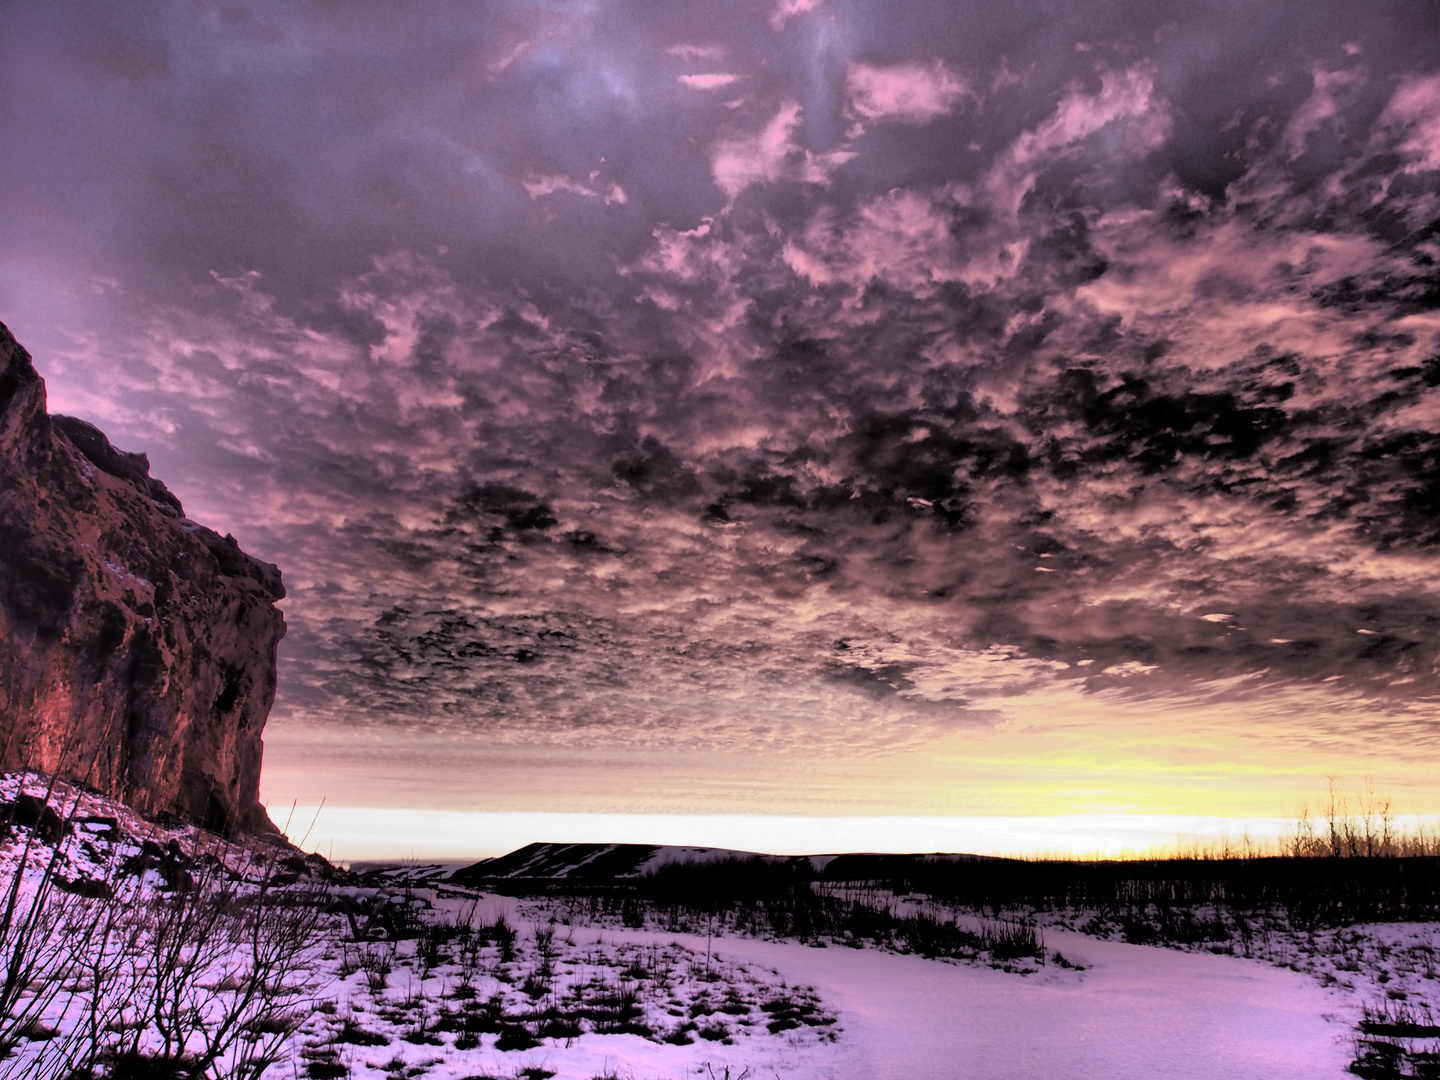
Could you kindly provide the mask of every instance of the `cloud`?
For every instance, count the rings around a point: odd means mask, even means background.
[[[732,200],[748,187],[783,180],[825,184],[834,170],[855,156],[852,152],[841,149],[818,155],[800,146],[794,138],[800,125],[802,110],[800,104],[786,101],[760,134],[718,141],[712,152],[712,170],[716,185]]]
[[[710,90],[722,88],[736,82],[739,76],[725,73],[706,73],[702,74],[688,74],[679,76],[678,80],[684,85],[693,89],[702,90]]]
[[[1404,132],[1398,149],[1413,161],[1409,168],[1416,171],[1440,169],[1440,75],[1409,76],[1402,80],[1381,117],[1382,123],[1394,125]]]
[[[857,295],[873,283],[882,281],[916,295],[930,292],[942,282],[958,280],[962,275],[960,252],[951,233],[951,219],[942,201],[918,192],[896,190],[860,206],[853,220],[842,226],[829,212],[815,215],[802,235],[789,241],[785,251],[786,262],[797,273],[815,285],[847,284]]]
[[[1025,131],[1000,153],[982,182],[979,194],[988,204],[1012,218],[1032,191],[1040,170],[1060,158],[1090,150],[1104,158],[1129,163],[1159,148],[1172,130],[1169,104],[1155,96],[1153,74],[1142,67],[1119,71],[1102,71],[1100,91],[1093,94],[1078,88],[1068,89],[1046,120]]]
[[[942,62],[937,60],[924,65],[916,63],[885,66],[851,63],[846,76],[846,86],[849,97],[849,110],[864,121],[888,120],[910,124],[923,124],[948,114],[958,100],[968,92],[964,83],[951,74]]]
[[[764,11],[713,18],[615,5],[554,11],[504,4],[445,29],[406,9],[393,27],[328,23],[310,9],[264,8],[285,34],[236,31],[222,65],[205,25],[106,11],[138,33],[100,33],[104,63],[43,42],[89,40],[78,25],[2,41],[4,80],[28,105],[0,118],[17,159],[0,282],[19,334],[37,352],[55,407],[94,418],[126,449],[144,449],[193,514],[283,567],[290,593],[277,725],[350,735],[361,728],[592,758],[601,747],[883,761],[962,760],[977,745],[1075,747],[1076,760],[1176,756],[1203,743],[1310,762],[1388,740],[1418,759],[1434,751],[1440,660],[1436,586],[1440,313],[1434,275],[1439,85],[1410,15],[1368,21],[1360,63],[1332,25],[1266,13],[1242,35],[1141,7],[1098,29],[1084,7],[1038,36],[1007,14],[921,3],[902,20],[824,19],[769,35]],[[718,89],[732,75],[746,90],[741,102],[678,91]]]
[[[532,200],[562,192],[566,192],[588,198],[602,199],[607,205],[613,203],[623,204],[629,200],[626,192],[617,184],[611,183],[603,193],[597,189],[564,176],[549,176],[539,175],[522,182],[523,186]],[[593,184],[599,173],[591,173],[590,180]]]
[[[1312,137],[1337,121],[1343,114],[1337,95],[1362,80],[1358,72],[1345,70],[1329,71],[1317,67],[1312,69],[1313,90],[1309,98],[1295,111],[1285,129],[1283,140],[1290,158],[1298,158],[1305,152]]]
[[[678,44],[670,47],[666,50],[667,54],[678,57],[683,60],[694,60],[717,61],[724,59],[725,55],[725,49],[717,45],[709,45],[705,46],[689,44]]]
[[[594,198],[597,194],[587,186],[563,176],[537,176],[522,183],[532,200],[553,194],[558,191],[568,192]]]
[[[1262,211],[1175,210],[1180,194],[1162,180],[1147,205],[1092,206],[1087,168],[1133,168],[1166,136],[1168,111],[1143,73],[1106,74],[1093,94],[1071,89],[998,152],[978,185],[890,190],[845,209],[829,202],[753,233],[727,215],[690,229],[660,229],[627,275],[663,316],[672,358],[643,348],[618,307],[598,298],[546,312],[510,290],[466,291],[432,259],[412,254],[384,259],[342,290],[344,308],[379,328],[363,350],[285,316],[256,274],[217,279],[233,306],[225,320],[168,322],[148,351],[160,376],[115,398],[186,400],[215,426],[247,408],[296,417],[267,446],[226,436],[219,447],[258,446],[263,462],[322,461],[333,490],[280,496],[254,517],[290,557],[301,621],[281,711],[482,727],[501,738],[546,740],[631,739],[892,751],[1046,701],[1078,709],[1086,696],[1188,700],[1305,697],[1323,676],[1337,695],[1367,694],[1372,708],[1402,708],[1433,683],[1434,636],[1405,592],[1425,588],[1435,527],[1425,514],[1428,316],[1401,314],[1374,343],[1355,345],[1355,307],[1403,304],[1404,292],[1345,285],[1361,266],[1394,281],[1406,265],[1354,224],[1317,234],[1270,234],[1250,224]],[[736,144],[731,191],[811,175],[791,103],[757,136]],[[563,177],[537,176],[532,196],[594,190]],[[1013,253],[1005,274],[978,273],[998,240]],[[1070,200],[1037,200],[1060,173],[1068,177]],[[1350,387],[1395,387],[1383,408]],[[343,686],[359,669],[370,706]],[[763,718],[745,711],[762,691],[770,703]]]
[[[770,18],[770,26],[777,32],[783,29],[790,19],[813,11],[822,6],[825,0],[781,0],[773,11]]]

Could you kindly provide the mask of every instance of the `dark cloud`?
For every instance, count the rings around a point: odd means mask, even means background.
[[[1363,741],[1366,715],[1392,718],[1406,745],[1433,747],[1440,650],[1434,572],[1440,533],[1440,74],[1430,7],[1325,5],[909,5],[902,11],[833,0],[802,16],[643,4],[487,5],[483,12],[418,5],[359,14],[325,6],[21,6],[3,43],[3,134],[14,166],[0,292],[60,401],[150,457],[189,509],[283,566],[291,592],[278,723],[408,728],[516,742],[871,754],[925,747],[964,731],[1095,722],[1096,708],[1142,703],[1180,727],[1202,714],[1231,737]]]

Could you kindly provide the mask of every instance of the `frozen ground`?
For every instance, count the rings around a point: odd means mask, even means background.
[[[1357,1052],[1356,1037],[1363,1007],[1426,1010],[1436,996],[1436,925],[1384,924],[1299,933],[1265,928],[1232,948],[1212,944],[1187,951],[1123,943],[1051,925],[1044,932],[1044,959],[929,959],[872,948],[818,947],[787,941],[565,923],[566,906],[401,883],[360,885],[302,875],[300,885],[327,900],[318,938],[305,949],[304,995],[289,1044],[265,1077],[372,1080],[513,1078],[571,1080],[721,1080],[1057,1080],[1341,1080]],[[158,829],[89,797],[60,842],[69,878],[133,864],[140,878],[118,893],[131,901],[173,887],[177,868],[202,839],[192,829]],[[1,1077],[60,1041],[86,1009],[87,983],[75,978],[55,995],[39,1034],[0,1066]],[[212,954],[194,984],[207,994],[236,994],[248,964],[242,945]],[[0,851],[0,870],[43,829],[17,826]],[[110,900],[68,890],[69,912]],[[15,785],[0,783],[0,799],[15,799]],[[138,987],[150,976],[138,970],[127,976]]]
[[[1352,1055],[1352,1021],[1344,992],[1328,991],[1304,974],[1241,958],[1179,952],[1053,932],[1046,942],[1084,970],[1045,965],[1030,975],[870,950],[658,933],[652,931],[557,927],[552,964],[558,1000],[585,983],[637,987],[640,1008],[654,1035],[594,1034],[545,1039],[536,1048],[501,1050],[498,1034],[482,1034],[478,1046],[457,1051],[455,1034],[434,1032],[435,1044],[405,1040],[417,1030],[416,999],[428,998],[431,1029],[443,1012],[463,1013],[463,1004],[443,995],[457,983],[458,971],[441,966],[423,984],[403,961],[391,972],[388,988],[374,995],[360,972],[331,986],[338,1010],[306,1024],[301,1053],[338,1062],[355,1076],[508,1077],[551,1073],[559,1080],[582,1080],[611,1075],[643,1080],[731,1074],[799,1080],[913,1080],[919,1078],[1126,1080],[1234,1080],[1340,1080]],[[513,985],[537,968],[535,930],[547,935],[551,926],[518,920],[513,902],[487,897],[485,921],[505,910],[517,929],[516,958],[500,979],[478,978],[479,998],[500,993],[513,1016],[552,998],[531,998]],[[813,1004],[812,1021],[770,1033],[777,999]],[[347,1024],[391,1040],[381,1047],[354,1047],[334,1042]],[[666,1035],[692,1038],[682,1046],[656,1040]]]
[[[726,943],[727,954],[768,962],[813,984],[845,1024],[848,1040],[839,1062],[814,1075],[885,1080],[920,1077],[1011,1080],[1065,1077],[1075,1080],[1148,1080],[1159,1077],[1270,1080],[1326,1080],[1347,1075],[1349,1026],[1325,1018],[1336,1006],[1310,979],[1253,962],[1106,942],[1061,933],[1047,936],[1047,943],[1087,969],[1078,973],[1051,968],[1032,976],[876,952],[753,943]]]

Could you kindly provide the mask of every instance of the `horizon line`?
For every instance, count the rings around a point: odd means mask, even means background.
[[[536,843],[636,844],[717,849],[780,856],[854,853],[899,854],[945,853],[1022,858],[1099,858],[1162,857],[1203,850],[1263,851],[1296,834],[1300,818],[1234,817],[1104,811],[1064,815],[864,815],[660,814],[452,810],[296,804],[288,812],[288,821],[275,823],[298,847],[341,862],[476,862]],[[1387,819],[1401,835],[1440,832],[1440,814],[1394,814]]]

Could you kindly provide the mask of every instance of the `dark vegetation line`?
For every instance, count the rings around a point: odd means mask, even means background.
[[[1183,944],[1228,940],[1261,915],[1286,928],[1303,931],[1368,922],[1440,919],[1440,856],[1316,858],[1276,857],[1110,861],[977,859],[912,855],[843,855],[817,871],[808,858],[731,857],[705,862],[675,862],[636,878],[468,879],[496,892],[553,899],[563,911],[577,916],[621,918],[625,925],[704,933],[707,927],[802,940],[841,939],[884,943],[886,937],[909,943],[908,952],[955,956],[977,946],[958,930],[937,929],[936,908],[997,923],[1029,921],[1040,912],[1089,912],[1095,932],[1115,931],[1131,942]],[[923,898],[923,908],[896,902],[906,897]]]
[[[1363,793],[1351,796],[1334,777],[1317,816],[1302,806],[1288,837],[1268,849],[1249,840],[1193,849],[1165,859],[1021,859],[945,854],[845,854],[824,859],[741,855],[669,863],[639,875],[633,871],[651,849],[625,845],[538,845],[459,871],[453,880],[512,895],[552,897],[576,913],[702,933],[710,925],[813,942],[826,939],[908,943],[910,952],[958,956],[978,945],[954,930],[936,930],[936,910],[1007,923],[1024,923],[1040,913],[1091,913],[1086,930],[1138,943],[1186,944],[1242,938],[1258,918],[1284,929],[1306,931],[1367,922],[1433,920],[1440,916],[1440,835],[1399,827],[1389,797],[1376,793],[1369,780]],[[985,950],[993,933],[982,923],[971,933]],[[920,897],[924,905],[899,903],[904,897]]]

